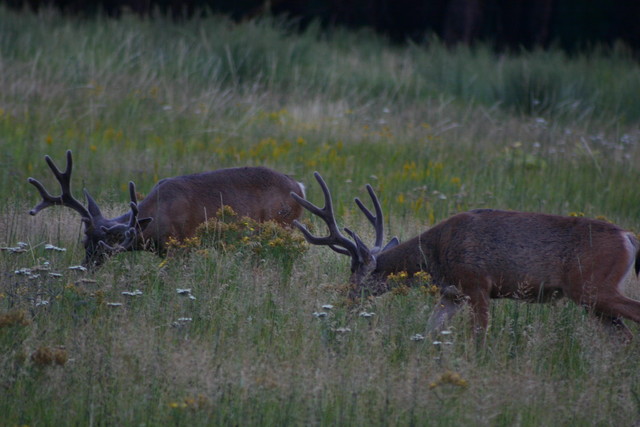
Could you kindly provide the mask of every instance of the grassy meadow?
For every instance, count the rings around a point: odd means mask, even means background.
[[[483,46],[448,50],[440,43],[394,45],[367,30],[325,32],[314,24],[299,34],[291,23],[274,19],[234,23],[219,16],[178,24],[166,19],[76,20],[47,10],[36,15],[0,9],[0,349],[0,426],[112,425],[419,425],[452,426],[632,425],[640,420],[640,339],[622,347],[579,308],[565,300],[545,305],[493,301],[486,345],[476,346],[465,313],[439,338],[419,340],[436,299],[427,287],[403,288],[355,307],[345,300],[350,261],[325,247],[300,246],[298,232],[286,233],[280,253],[269,240],[223,245],[205,239],[164,259],[147,252],[120,253],[94,272],[69,269],[83,260],[81,221],[71,209],[51,208],[32,218],[27,212],[41,200],[26,178],[35,176],[57,195],[58,187],[43,158],[48,153],[63,168],[66,149],[74,150],[73,190],[78,199],[87,188],[107,214],[117,215],[128,210],[127,182],[133,180],[143,195],[162,177],[240,165],[267,165],[305,182],[309,200],[321,204],[322,195],[312,173],[319,170],[331,188],[339,222],[370,238],[373,232],[352,200],[356,196],[368,202],[364,184],[373,184],[385,211],[388,234],[407,239],[456,212],[482,207],[604,217],[628,229],[640,232],[640,66],[623,46],[600,48],[570,57],[556,50],[498,54]],[[638,297],[640,288],[634,277],[626,293]],[[308,215],[304,218],[321,231],[322,224]]]

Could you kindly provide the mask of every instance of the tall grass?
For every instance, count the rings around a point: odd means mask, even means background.
[[[324,31],[314,25],[300,33],[290,23],[272,19],[235,23],[219,16],[178,24],[164,18],[78,21],[46,10],[37,15],[0,10],[0,247],[14,247],[25,241],[25,252],[0,251],[0,412],[4,425],[264,424],[631,425],[639,418],[637,343],[621,347],[579,308],[565,301],[541,306],[495,301],[486,346],[478,346],[470,333],[466,313],[455,320],[451,333],[432,340],[416,341],[436,300],[423,289],[402,290],[351,308],[345,301],[348,261],[325,248],[312,247],[294,264],[208,247],[163,259],[149,253],[119,254],[93,273],[67,269],[82,259],[80,220],[67,209],[50,209],[32,218],[27,213],[39,197],[25,179],[33,175],[58,191],[42,156],[49,153],[62,167],[65,149],[74,150],[74,192],[85,186],[113,216],[126,210],[126,182],[133,179],[144,193],[161,177],[231,166],[261,163],[289,173],[307,184],[309,198],[316,203],[322,197],[311,173],[318,169],[330,185],[340,222],[369,237],[371,233],[351,198],[364,197],[363,184],[371,182],[382,201],[390,233],[405,239],[457,211],[480,207],[602,215],[632,230],[640,225],[638,100],[639,68],[623,47],[569,57],[558,51],[497,55],[483,46],[448,50],[440,44],[397,46],[370,32]],[[176,293],[188,287],[195,299]],[[637,295],[637,283],[632,280],[628,292]],[[46,250],[47,242],[67,251]]]

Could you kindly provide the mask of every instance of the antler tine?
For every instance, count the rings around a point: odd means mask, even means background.
[[[319,245],[326,245],[338,253],[351,255],[353,257],[357,257],[357,249],[356,244],[341,233],[336,222],[333,208],[331,195],[327,185],[321,176],[318,172],[314,172],[314,176],[320,185],[324,195],[325,201],[325,205],[322,209],[294,193],[290,195],[301,205],[312,213],[319,217],[326,223],[329,230],[329,236],[323,237],[312,235],[305,226],[296,220],[293,223],[304,235],[307,241],[312,244]]]
[[[374,205],[375,215],[363,204],[359,198],[355,198],[355,202],[374,227],[376,235],[374,246],[376,248],[380,248],[384,239],[384,222],[383,215],[379,200],[376,195],[371,185],[367,184],[366,188]]]
[[[368,183],[366,187],[374,205],[375,215],[373,215],[369,209],[362,203],[360,199],[355,198],[355,201],[358,206],[375,228],[376,237],[374,246],[371,250],[372,253],[376,254],[398,245],[399,241],[397,237],[393,237],[384,247],[382,245],[384,241],[384,218],[379,200],[372,187]]]
[[[29,177],[28,182],[35,186],[43,200],[28,213],[35,215],[40,211],[51,206],[59,205],[68,207],[78,212],[84,219],[91,220],[92,216],[88,211],[71,193],[71,184],[70,180],[72,171],[72,157],[71,150],[67,150],[66,155],[67,164],[64,172],[60,171],[50,156],[46,155],[45,159],[50,168],[61,187],[62,192],[60,196],[53,196],[47,191],[42,183],[35,178]]]
[[[135,227],[137,220],[138,214],[139,212],[137,204],[137,198],[135,188],[135,184],[133,181],[129,181],[130,204],[132,213],[131,214],[129,223],[129,227]]]

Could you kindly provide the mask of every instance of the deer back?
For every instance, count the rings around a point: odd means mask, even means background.
[[[291,191],[303,197],[303,186],[290,177],[265,167],[240,167],[162,179],[139,204],[140,216],[152,216],[153,220],[143,233],[145,240],[151,239],[161,249],[169,236],[180,240],[193,236],[197,227],[208,219],[213,218],[223,205],[229,206],[240,216],[247,216],[259,221],[274,220],[287,226],[302,214],[302,209],[290,196]]]
[[[378,255],[376,274],[381,277],[403,269],[411,273],[422,270],[429,272],[436,283],[442,286],[454,285],[460,288],[463,293],[472,292],[479,288],[487,288],[493,298],[504,297],[541,300],[555,293],[580,298],[591,288],[595,291],[606,279],[616,265],[627,271],[636,260],[639,244],[633,234],[607,222],[585,218],[522,212],[482,209],[458,214],[440,223],[418,236]]]

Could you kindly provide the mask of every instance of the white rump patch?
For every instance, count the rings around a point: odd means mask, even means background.
[[[639,249],[635,236],[631,233],[626,232],[622,234],[625,236],[624,241],[628,256],[628,261],[627,272],[624,277],[618,285],[619,290],[624,293],[627,282],[634,269],[636,259],[636,255]]]
[[[303,198],[306,198],[306,189],[305,185],[301,182],[297,182],[297,183],[299,186],[302,193]]]

